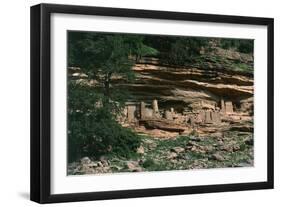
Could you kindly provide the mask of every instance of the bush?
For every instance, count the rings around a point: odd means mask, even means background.
[[[98,156],[102,154],[114,154],[118,156],[127,157],[131,157],[135,152],[137,148],[140,144],[140,138],[133,132],[129,128],[124,128],[116,121],[112,119],[107,119],[101,118],[101,119],[94,121],[91,127],[93,128],[92,135],[87,137],[87,144],[85,147],[85,153],[89,156]]]
[[[196,58],[200,57],[200,50],[204,47],[209,50],[208,43],[208,39],[204,38],[200,38],[192,37],[194,38],[188,37],[181,37],[183,38],[179,39],[172,44],[171,43],[171,48],[169,52],[167,54],[168,63],[176,65],[185,65],[189,63],[194,62]]]
[[[97,157],[106,154],[111,154],[113,153],[119,156],[128,157],[134,154],[141,141],[139,136],[129,129],[123,127],[116,121],[115,116],[112,112],[112,108],[111,105],[97,105],[103,97],[94,92],[92,88],[87,87],[89,86],[84,86],[69,84],[68,105],[68,161],[70,162],[83,156],[92,156]]]
[[[233,39],[221,39],[220,42],[220,47],[224,49],[237,48],[239,44],[239,40]]]
[[[220,42],[220,47],[224,49],[228,49],[232,48],[235,49],[240,52],[245,53],[253,53],[253,40],[231,39],[221,39]]]
[[[240,40],[240,43],[238,48],[239,52],[246,53],[253,53],[253,41],[249,40]]]
[[[148,158],[143,162],[142,166],[145,168],[149,168],[154,166],[155,168],[155,163],[153,159],[152,158]]]

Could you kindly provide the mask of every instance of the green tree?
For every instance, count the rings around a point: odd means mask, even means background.
[[[136,62],[140,60],[143,56],[147,56],[156,55],[158,54],[158,51],[152,47],[145,44],[144,42],[146,37],[142,35],[127,35],[126,38],[125,42],[129,45],[129,54],[130,56],[134,56]]]
[[[225,38],[220,40],[220,47],[222,47],[224,49],[229,49],[231,48],[243,53],[253,53],[253,40],[239,39],[227,39]]]
[[[103,94],[96,93],[94,90],[86,85],[78,85],[73,82],[69,82],[68,85],[68,155],[68,163],[83,156],[99,157],[100,155],[107,154],[114,154],[118,156],[127,157],[133,155],[139,145],[141,140],[139,136],[129,129],[123,128],[116,120],[111,111],[112,110],[109,105],[103,106],[97,105],[103,97],[104,98]]]
[[[239,52],[246,53],[253,53],[254,47],[253,40],[240,40],[238,48]]]
[[[68,125],[69,131],[68,135],[69,145],[68,149],[70,161],[80,156],[85,155],[97,156],[104,153],[116,153],[122,156],[129,156],[136,148],[140,142],[140,138],[132,131],[124,128],[116,121],[117,117],[122,111],[125,99],[127,95],[125,89],[121,91],[113,86],[112,81],[116,77],[130,81],[134,80],[134,74],[132,68],[134,61],[143,55],[156,54],[156,50],[148,46],[143,43],[143,37],[135,35],[123,34],[86,33],[76,32],[70,32],[68,35],[68,66],[80,67],[83,72],[88,75],[88,81],[94,80],[96,86],[92,87],[86,84],[78,84],[74,81],[69,80],[68,91]]]
[[[201,49],[203,48],[208,49],[208,44],[209,42],[207,38],[191,37],[182,37],[177,39],[173,44],[172,42],[171,48],[168,54],[169,58],[169,62],[170,64],[181,65],[185,65],[194,61],[200,54]]]
[[[83,33],[77,34],[73,33],[69,34],[69,38],[70,44],[69,49],[70,65],[80,67],[89,77],[89,78],[97,81],[103,89],[104,94],[108,99],[112,99],[111,84],[113,76],[118,76],[130,81],[134,79],[134,74],[131,69],[135,59],[129,57],[134,56],[137,61],[141,56],[157,54],[157,50],[148,46],[143,43],[143,36],[138,35],[122,34]]]

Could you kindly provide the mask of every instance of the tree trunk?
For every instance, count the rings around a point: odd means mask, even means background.
[[[111,73],[108,73],[105,78],[104,85],[104,94],[107,100],[108,103],[110,99],[110,87]]]

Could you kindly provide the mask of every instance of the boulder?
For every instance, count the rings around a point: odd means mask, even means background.
[[[185,151],[185,149],[181,147],[175,147],[171,149],[171,152],[180,153]]]
[[[212,155],[212,159],[219,161],[224,161],[225,159],[223,156],[218,153],[216,153]]]
[[[140,167],[138,162],[136,161],[127,161],[126,164],[126,166],[130,171],[135,172],[141,172],[142,170],[142,168]]]
[[[137,153],[140,154],[144,154],[145,152],[144,147],[143,146],[139,146],[137,149]]]
[[[243,140],[245,144],[252,146],[253,146],[254,142],[254,140],[252,136],[248,136],[250,137],[247,137]]]
[[[162,119],[159,119],[155,120],[140,120],[140,122],[138,122],[146,127],[146,129],[160,129],[165,131],[176,132],[184,132],[186,128],[178,124],[176,124],[172,121],[170,121]]]
[[[174,152],[170,152],[169,154],[168,152],[167,159],[170,159],[168,160],[173,159],[177,158],[178,154]]]
[[[80,159],[81,164],[90,164],[92,162],[90,158],[88,157],[84,157]]]
[[[230,130],[233,131],[248,132],[254,132],[254,128],[253,125],[248,124],[245,124],[241,125],[235,125],[230,127]]]

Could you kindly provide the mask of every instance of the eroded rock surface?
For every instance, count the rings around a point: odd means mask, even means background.
[[[253,95],[254,91],[253,84],[253,75],[249,73],[235,71],[222,68],[206,67],[208,68],[168,66],[161,64],[161,61],[155,58],[143,58],[133,68],[136,74],[136,81],[133,83],[127,83],[123,80],[116,77],[114,81],[115,87],[124,87],[130,91],[132,95],[125,110],[122,122],[124,126],[128,126],[139,132],[164,138],[174,137],[178,135],[194,133],[202,135],[230,130],[253,132]],[[252,60],[250,56],[245,56],[242,54],[234,54],[230,53],[226,56],[232,60],[238,59],[246,63],[251,64]],[[218,50],[217,53],[223,52]]]
[[[250,102],[246,100],[253,96],[253,75],[248,73],[236,72],[225,69],[213,69],[211,68],[207,69],[187,67],[176,67],[159,65],[154,62],[147,60],[137,64],[133,68],[136,74],[137,80],[132,84],[119,80],[116,76],[115,84],[121,87],[125,87],[130,90],[136,100],[143,101],[151,101],[156,98],[157,98],[161,105],[165,105],[164,103],[168,104],[185,103],[189,105],[203,101],[209,102],[210,104],[219,102],[222,97],[236,103],[245,102]]]

